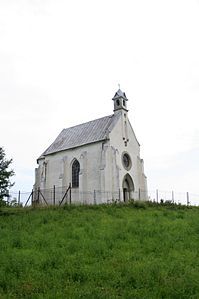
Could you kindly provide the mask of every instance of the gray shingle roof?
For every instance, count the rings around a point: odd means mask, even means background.
[[[96,142],[104,140],[108,138],[108,134],[112,129],[118,118],[118,115],[110,115],[112,116],[108,116],[91,121],[65,129],[64,128],[55,140],[50,146],[43,154],[44,156],[50,154],[64,150],[73,148],[87,144]]]

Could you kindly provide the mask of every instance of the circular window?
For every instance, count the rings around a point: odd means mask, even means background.
[[[131,159],[128,153],[124,152],[126,153],[123,153],[122,158],[122,162],[125,169],[129,170],[130,169],[132,164]]]

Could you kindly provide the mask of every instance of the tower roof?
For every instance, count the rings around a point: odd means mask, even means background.
[[[128,100],[126,96],[125,92],[124,92],[120,89],[118,89],[118,90],[115,94],[112,100],[114,100],[118,98],[122,98],[121,97],[127,101]]]

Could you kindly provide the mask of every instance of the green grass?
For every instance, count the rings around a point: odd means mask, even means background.
[[[152,299],[162,298],[199,299],[199,209],[173,206],[164,206],[136,203],[127,205],[77,206],[66,206],[62,208],[40,208],[34,209],[0,208],[0,298],[84,298],[88,299],[107,298],[140,298]]]

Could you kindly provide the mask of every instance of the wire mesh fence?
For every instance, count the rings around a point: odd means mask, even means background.
[[[115,201],[120,201],[121,197],[121,193],[120,190],[114,192],[110,191],[101,191],[97,190],[89,191],[81,191],[80,192],[78,188],[73,188],[61,187],[55,188],[51,189],[39,189],[35,191],[33,191],[32,198],[33,203],[36,202],[41,204],[54,205],[60,205],[65,203],[70,204],[72,203],[75,204],[79,203],[84,204],[92,204],[109,203]]]
[[[187,192],[183,192],[167,191],[157,190],[159,189],[155,190],[149,190],[148,193],[149,201],[162,202],[169,202],[177,204],[188,205],[199,205],[199,194],[195,194]]]
[[[5,199],[9,205],[17,205],[28,206],[36,204],[47,205],[51,205],[76,204],[101,204],[106,203],[121,202],[125,201],[123,190],[109,191],[94,190],[82,192],[78,188],[62,187],[55,187],[48,189],[38,189],[33,191],[27,192],[19,191],[17,192],[11,191]],[[154,202],[169,202],[177,204],[194,205],[199,206],[199,194],[194,194],[187,192],[161,191],[163,190],[142,190],[140,189],[130,193],[129,197],[127,201],[130,199],[139,200],[146,200]]]

